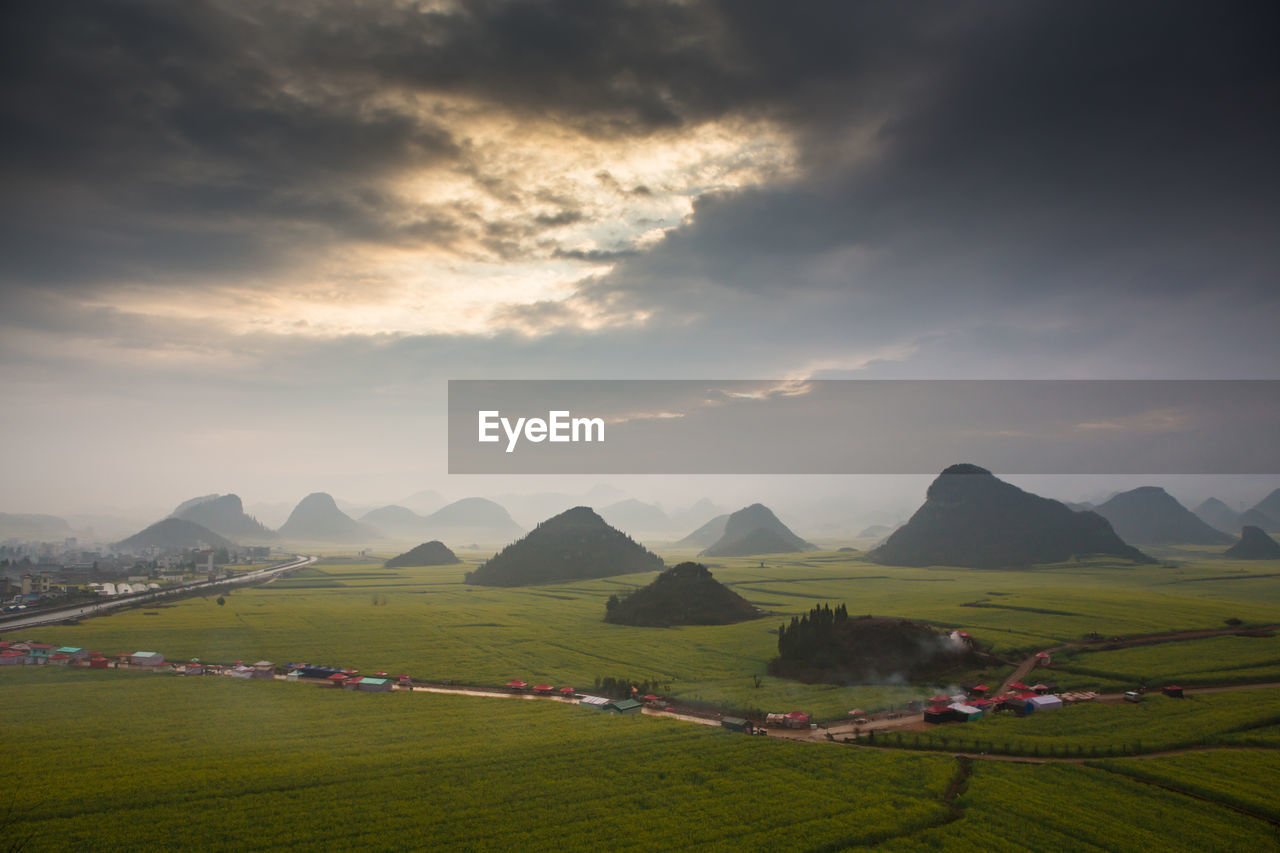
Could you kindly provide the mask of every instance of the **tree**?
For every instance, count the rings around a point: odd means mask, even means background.
[[[225,598],[220,595],[216,600],[216,604],[220,606],[225,606]]]

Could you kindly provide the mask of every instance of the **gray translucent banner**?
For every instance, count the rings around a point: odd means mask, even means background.
[[[1280,474],[1280,380],[939,381],[905,380],[630,380],[580,381],[454,380],[449,382],[449,472],[462,474],[934,474],[953,463],[971,462],[1004,474]]]

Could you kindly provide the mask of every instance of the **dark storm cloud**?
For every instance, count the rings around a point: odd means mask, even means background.
[[[729,116],[780,122],[797,142],[801,170],[794,182],[700,199],[692,222],[644,253],[552,246],[553,258],[622,261],[613,275],[584,285],[580,299],[605,312],[635,310],[722,326],[723,338],[765,328],[784,310],[806,329],[803,344],[836,343],[851,329],[874,345],[910,338],[917,347],[975,328],[993,336],[1030,316],[1088,317],[1099,294],[1137,312],[1151,311],[1150,298],[1220,289],[1227,299],[1258,300],[1263,316],[1275,310],[1278,120],[1274,4],[1086,3],[619,3],[563,0],[525,3],[478,2],[439,12],[393,3],[94,3],[68,10],[30,3],[11,11],[3,57],[4,278],[12,283],[179,279],[188,274],[268,277],[314,250],[350,242],[453,248],[467,241],[499,258],[518,259],[548,229],[576,221],[575,199],[533,194],[507,176],[489,175],[450,126],[448,109],[417,109],[388,95],[461,96],[499,113],[547,119],[600,139],[635,139]],[[386,185],[407,168],[442,163],[507,204],[551,204],[517,219],[492,220],[466,203],[408,208]],[[552,329],[582,312],[532,306],[530,328]],[[604,171],[598,181],[621,194],[643,194],[649,187],[626,187]]]

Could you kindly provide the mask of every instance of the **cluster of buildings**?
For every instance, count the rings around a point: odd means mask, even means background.
[[[139,667],[157,667],[166,664],[163,655],[157,652],[143,651],[109,657],[97,652],[78,647],[59,647],[49,644],[34,642],[20,641],[16,642],[0,642],[0,665],[32,665],[36,666],[59,665],[103,669],[117,667],[122,664]]]

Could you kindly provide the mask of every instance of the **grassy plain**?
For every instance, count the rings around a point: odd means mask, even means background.
[[[1261,820],[1246,817],[1216,805],[1151,786],[1101,769],[1071,764],[1031,765],[989,761],[973,763],[974,771],[956,804],[963,818],[904,838],[889,840],[877,850],[987,850],[1020,853],[1029,850],[1106,851],[1166,850],[1179,851],[1275,851],[1280,840],[1274,827]]]
[[[836,849],[877,842],[890,849],[1103,849],[1254,850],[1278,846],[1272,827],[1217,805],[1259,796],[1248,784],[1228,785],[1233,773],[1275,779],[1274,757],[1209,760],[1206,753],[1147,760],[1153,774],[1180,774],[1219,798],[1209,803],[1129,777],[1125,759],[1108,766],[979,762],[953,802],[941,801],[958,766],[948,753],[966,745],[1089,758],[1094,747],[1144,750],[1205,741],[1280,748],[1280,691],[1263,690],[1115,706],[1087,705],[1021,719],[1004,717],[936,729],[921,737],[945,752],[879,751],[742,736],[670,720],[610,717],[560,704],[417,694],[364,695],[293,684],[85,670],[6,668],[0,672],[6,714],[0,776],[38,850],[98,848],[106,838],[131,849],[284,847],[526,849],[561,848]],[[266,586],[232,592],[223,605],[202,597],[19,635],[114,653],[148,649],[181,659],[306,661],[413,674],[414,678],[498,685],[514,677],[590,689],[595,677],[626,676],[669,684],[673,696],[765,711],[799,708],[835,719],[852,707],[882,708],[931,691],[928,686],[804,686],[763,676],[779,623],[819,602],[846,602],[852,614],[898,615],[963,629],[1008,658],[1082,638],[1223,627],[1228,618],[1256,624],[1280,622],[1280,564],[1229,564],[1209,558],[1168,567],[1084,562],[1019,571],[884,567],[861,562],[855,553],[715,560],[715,576],[773,615],[758,621],[708,628],[640,629],[603,623],[607,596],[651,581],[650,574],[511,590],[465,586],[461,575],[484,555],[465,553],[462,566],[388,570],[379,563],[335,560]],[[1273,665],[1274,639],[1224,638],[1055,658],[1069,667],[1102,663],[1109,675],[1189,681],[1182,673],[1267,673]],[[1097,676],[1060,669],[1063,679]]]
[[[19,819],[15,834],[32,836],[28,851],[107,849],[362,849],[571,850],[594,849],[808,850],[867,844],[924,829],[950,817],[941,799],[955,766],[947,756],[888,755],[739,735],[728,731],[649,717],[622,717],[555,703],[424,694],[362,694],[294,684],[128,672],[15,667],[0,672],[7,722],[0,732],[0,782]]]
[[[1025,849],[1230,851],[1275,849],[1274,827],[1218,805],[1241,803],[1264,815],[1275,812],[1267,797],[1279,753],[1200,753],[1098,766],[973,762],[971,775],[952,792],[961,765],[948,754],[866,750],[825,743],[795,743],[648,717],[617,717],[562,704],[424,694],[361,694],[294,684],[134,672],[15,667],[0,671],[7,721],[0,731],[0,780],[18,818],[8,838],[26,838],[29,852],[100,849],[598,849],[606,838],[609,849],[836,850],[872,845],[888,850]],[[1210,798],[1207,802],[1128,778],[1141,772]]]
[[[1183,790],[1280,821],[1280,800],[1276,799],[1275,786],[1280,776],[1280,751],[1259,749],[1241,749],[1194,753],[1141,760],[1107,760],[1098,764],[1107,770]]]
[[[1256,682],[1280,681],[1280,636],[1224,636],[1185,641],[1154,644],[1107,651],[1070,650],[1056,655],[1054,671],[1057,682],[1065,688],[1089,686],[1138,685],[1159,686],[1173,682],[1183,686]]]
[[[1093,702],[1033,713],[1027,717],[999,714],[963,724],[936,726],[917,734],[902,733],[902,743],[930,748],[1040,756],[1083,757],[1152,752],[1218,742],[1223,735],[1280,723],[1280,690],[1256,690],[1196,695],[1180,700],[1157,695],[1149,696],[1141,703],[1102,704]],[[885,743],[898,743],[892,735]]]
[[[840,718],[852,707],[883,708],[929,693],[929,686],[886,685],[842,687],[799,684],[764,676],[765,664],[775,653],[777,624],[820,602],[847,602],[851,614],[897,615],[964,629],[1008,659],[1095,632],[1107,636],[1223,626],[1228,617],[1255,623],[1280,622],[1280,595],[1257,593],[1280,587],[1277,564],[1142,566],[1091,561],[1019,571],[886,567],[867,563],[848,553],[809,553],[757,559],[719,559],[711,565],[717,578],[775,616],[730,626],[649,629],[605,624],[601,619],[608,595],[650,582],[653,573],[525,588],[488,588],[463,585],[461,576],[485,555],[463,553],[463,565],[387,570],[377,562],[320,564],[283,581],[229,594],[223,607],[206,597],[39,631],[41,638],[111,653],[158,649],[171,659],[306,661],[410,674],[419,679],[496,684],[519,678],[589,689],[597,677],[629,677],[669,685],[674,698],[764,711],[802,709],[824,718]],[[982,677],[997,681],[1008,669],[997,667]],[[1236,583],[1205,581],[1212,576],[1235,578]],[[668,552],[669,564],[688,555]]]

